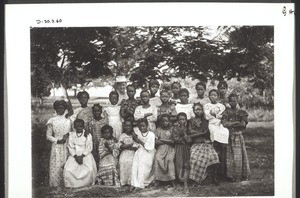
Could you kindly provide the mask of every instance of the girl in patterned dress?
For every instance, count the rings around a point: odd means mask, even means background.
[[[244,139],[242,134],[248,122],[246,117],[248,116],[247,112],[243,110],[237,109],[238,96],[235,94],[231,94],[228,99],[229,99],[229,104],[231,107],[226,109],[223,114],[222,121],[223,125],[229,129],[229,140],[227,150],[227,176],[233,181],[238,180],[236,181],[249,179],[250,175],[250,170],[249,161],[245,145]]]
[[[175,166],[175,173],[177,181],[182,182],[184,182],[184,187],[185,193],[189,193],[188,185],[188,181],[187,183],[190,168],[189,161],[190,152],[189,147],[189,142],[191,141],[188,136],[187,133],[188,128],[187,127],[187,115],[182,112],[177,115],[177,117],[178,123],[174,125],[172,133],[172,138],[175,144],[175,160],[174,158]]]
[[[135,110],[134,114],[134,118],[137,122],[137,120],[142,118],[146,118],[148,122],[147,126],[148,126],[150,131],[154,131],[156,130],[157,112],[157,108],[154,106],[149,104],[149,100],[150,94],[148,91],[145,90],[140,93],[141,101],[142,105],[138,106]]]
[[[127,185],[131,185],[131,174],[132,164],[135,152],[137,149],[137,143],[135,143],[132,137],[133,129],[133,122],[130,120],[125,120],[123,123],[123,132],[119,140],[120,152],[121,152],[119,160],[120,174],[120,180],[121,186]]]
[[[114,137],[118,140],[122,132],[122,122],[120,112],[120,107],[118,104],[119,99],[119,95],[118,92],[114,91],[111,91],[109,95],[109,99],[110,103],[112,104],[104,109],[104,116],[108,117],[108,119],[109,125],[113,127],[113,137]]]
[[[47,124],[46,138],[52,143],[51,150],[50,159],[49,182],[49,186],[53,187],[57,187],[62,186],[63,182],[63,167],[67,159],[68,154],[66,141],[68,137],[71,130],[71,119],[66,118],[66,114],[67,104],[64,100],[54,102],[53,106],[56,112],[56,115],[48,120]]]
[[[175,187],[175,175],[174,154],[175,156],[174,149],[174,142],[172,139],[172,125],[170,122],[170,115],[168,114],[163,114],[160,116],[160,120],[161,126],[155,131],[156,137],[155,143],[157,147],[157,149],[155,154],[153,167],[154,175],[155,187],[158,187],[160,181],[170,181],[172,182],[172,186]]]
[[[199,103],[194,103],[193,109],[196,117],[189,120],[188,129],[188,134],[191,140],[192,140],[191,144],[190,155],[190,163],[191,169],[189,175],[190,179],[196,182],[202,182],[206,178],[207,174],[207,168],[210,167],[212,168],[213,178],[213,183],[217,185],[218,184],[217,177],[217,169],[219,165],[219,159],[217,154],[213,147],[212,143],[209,138],[208,121],[205,119],[204,114],[203,106]]]
[[[113,137],[113,129],[110,125],[106,125],[101,128],[102,137],[99,142],[99,158],[100,156],[99,165],[99,170],[97,174],[97,178],[96,179],[99,185],[103,184],[109,186],[120,186],[118,168],[117,170],[119,152],[118,145],[115,141]]]
[[[94,105],[92,108],[93,113],[94,117],[93,118],[88,124],[88,131],[86,131],[92,135],[93,143],[93,148],[92,153],[98,167],[99,161],[99,151],[98,153],[99,140],[101,137],[101,128],[106,124],[108,124],[108,121],[107,117],[102,117],[102,106],[98,104],[94,104]]]
[[[120,114],[123,119],[126,120],[134,115],[135,108],[140,105],[140,102],[134,98],[135,94],[136,94],[136,90],[134,86],[133,85],[129,85],[126,87],[127,91],[128,99],[121,102]]]
[[[77,93],[77,98],[81,106],[74,110],[74,114],[69,118],[72,120],[73,123],[75,119],[82,119],[84,121],[86,129],[87,129],[87,124],[93,117],[92,108],[88,106],[89,96],[88,92],[84,91]]]
[[[95,161],[91,153],[93,146],[92,138],[91,134],[86,133],[84,129],[84,121],[80,119],[75,119],[74,124],[75,132],[71,132],[69,138],[68,147],[70,154],[66,163],[64,167],[64,179],[65,187],[76,188],[92,185],[95,181],[97,170]]]

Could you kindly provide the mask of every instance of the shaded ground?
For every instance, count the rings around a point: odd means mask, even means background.
[[[190,196],[264,196],[270,196],[274,195],[274,126],[273,122],[267,123],[260,123],[250,122],[244,134],[245,140],[250,162],[251,174],[250,181],[235,183],[222,182],[218,187],[210,184],[196,186],[192,188]],[[45,122],[52,114],[53,110],[48,109],[37,109],[33,112],[32,121],[32,156],[33,184],[33,197],[119,197],[155,197],[159,196],[166,197],[184,197],[182,186],[175,189],[169,189],[164,187],[160,187],[157,189],[145,189],[141,191],[133,193],[129,193],[126,187],[118,188],[94,186],[77,189],[66,189],[48,188],[48,167],[50,151],[50,143],[46,141],[45,132]]]

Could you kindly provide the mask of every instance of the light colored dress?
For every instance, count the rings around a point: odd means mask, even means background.
[[[135,153],[133,160],[132,166],[131,185],[135,187],[141,188],[145,188],[147,186],[152,182],[154,178],[152,174],[151,173],[155,151],[155,135],[154,133],[150,131],[146,132],[147,135],[144,137],[138,129],[135,132],[140,140],[144,142],[144,148],[140,143],[138,149]]]
[[[75,188],[86,186],[90,185],[94,183],[97,171],[95,161],[91,153],[93,146],[92,137],[89,133],[86,138],[83,134],[79,137],[77,136],[76,132],[71,132],[69,138],[69,142],[68,147],[71,155],[68,159],[65,165],[64,172],[64,181],[66,187]],[[74,155],[81,156],[82,154],[86,156],[83,159],[83,164],[79,165],[75,160]]]
[[[208,103],[210,103],[210,99],[206,97],[202,98],[199,98],[197,95],[197,97],[191,100],[190,102],[193,103],[199,103],[203,106]]]
[[[112,125],[113,131],[113,136],[118,139],[119,139],[120,136],[122,132],[122,121],[120,113],[120,106],[118,105],[113,105],[106,107],[104,110],[104,115],[108,117],[108,122],[111,127]]]
[[[99,163],[99,171],[98,171],[96,179],[97,179],[99,185],[103,184],[107,186],[120,186],[118,168],[117,170],[119,152],[118,145],[113,139],[107,140],[103,138],[100,138],[99,145],[99,154],[100,158]],[[104,144],[107,142],[109,146],[112,150],[111,154]]]
[[[154,131],[156,130],[156,126],[155,122],[157,121],[157,108],[155,106],[149,105],[151,106],[147,108],[143,108],[142,104],[135,109],[134,115],[134,119],[137,120],[141,118],[144,118],[144,115],[147,113],[152,113],[152,115],[147,117],[148,123],[148,128],[150,131]]]
[[[175,154],[174,147],[168,144],[163,144],[159,146],[158,147],[155,154],[155,155],[153,167],[154,171],[154,180],[163,181],[170,181],[175,179],[175,169],[174,160]],[[172,128],[166,130],[159,127],[156,131],[156,138],[159,140],[172,140]]]
[[[149,104],[153,106],[156,106],[157,107],[161,105],[162,103],[159,96],[155,96],[155,97],[149,99]]]
[[[119,158],[120,176],[120,182],[122,186],[127,185],[131,185],[131,177],[132,165],[135,152],[135,150],[123,149],[125,150],[122,150]],[[123,143],[125,144],[129,144],[133,143],[133,147],[137,147],[138,145],[138,144],[134,142],[131,135],[127,135],[126,133],[122,133],[119,140],[119,145],[120,147]]]
[[[57,115],[49,119],[46,125],[47,125],[46,137],[47,139],[48,140],[52,142],[50,158],[49,173],[49,186],[53,186],[54,187],[59,186],[63,184],[63,167],[66,161],[68,156],[67,143],[61,144],[57,144],[57,140],[62,139],[64,134],[65,135],[71,131],[71,120],[66,118],[65,119],[65,114],[63,115]]]
[[[193,104],[190,103],[186,104],[177,103],[175,107],[175,108],[177,112],[177,114],[182,112],[186,113],[187,117],[188,120],[194,117],[195,117],[193,110]]]
[[[224,112],[225,108],[225,107],[223,104],[219,103],[214,104],[210,103],[207,103],[204,107],[205,118],[209,121],[209,125],[208,125],[210,133],[210,138],[212,142],[216,141],[224,144],[228,144],[229,133],[228,129],[224,127],[221,123],[222,113]],[[212,112],[216,113],[216,117],[210,114]]]

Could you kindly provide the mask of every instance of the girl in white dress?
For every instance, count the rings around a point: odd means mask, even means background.
[[[67,159],[68,154],[66,141],[71,130],[71,120],[65,117],[67,107],[67,103],[62,100],[58,101],[55,101],[53,105],[56,112],[56,115],[48,120],[47,124],[46,138],[52,143],[50,159],[49,182],[49,186],[53,187],[57,187],[63,185],[63,167]]]
[[[224,112],[226,108],[223,104],[217,102],[219,99],[219,91],[215,89],[211,89],[209,93],[209,98],[211,102],[206,104],[204,107],[205,118],[209,121],[209,125],[208,126],[210,133],[210,138],[213,143],[214,148],[218,154],[220,162],[220,167],[218,175],[222,176],[225,180],[226,178],[226,172],[227,174],[226,165],[226,159],[227,147],[229,136],[229,130],[222,125],[221,120]]]
[[[119,95],[118,92],[114,91],[111,91],[109,95],[109,100],[111,104],[111,105],[105,108],[104,111],[104,116],[107,117],[108,117],[108,121],[109,125],[113,127],[113,137],[115,137],[118,141],[122,131],[122,122],[120,112],[120,107],[118,104],[119,99]]]
[[[140,94],[142,105],[138,106],[135,110],[134,115],[134,119],[137,120],[142,118],[146,118],[148,122],[148,129],[151,131],[155,131],[156,129],[156,123],[155,123],[157,120],[157,109],[156,107],[149,104],[149,100],[150,94],[149,92],[144,90]]]
[[[69,138],[69,142],[68,146],[70,155],[65,165],[64,170],[64,179],[65,187],[76,188],[90,185],[94,183],[97,171],[96,164],[91,152],[92,152],[93,145],[92,138],[91,134],[85,133],[84,128],[84,121],[80,119],[76,119],[74,122],[74,127],[77,132],[71,132]]]
[[[135,189],[136,188],[144,188],[150,184],[153,180],[155,175],[151,174],[151,173],[155,152],[155,134],[152,132],[148,130],[148,122],[146,118],[142,118],[138,120],[138,130],[136,130],[136,133],[133,133],[133,137],[134,141],[138,143],[138,148],[134,156],[132,165],[131,182],[132,187],[131,190]]]
[[[180,90],[179,94],[180,98],[180,102],[176,104],[176,107],[175,107],[177,114],[182,112],[186,114],[188,120],[195,116],[193,110],[193,104],[188,102],[189,96],[189,91],[186,89],[184,88]]]
[[[120,137],[119,141],[120,151],[121,152],[119,160],[120,170],[120,180],[121,186],[128,185],[132,184],[131,183],[131,177],[132,165],[134,156],[137,149],[138,144],[134,141],[132,137],[133,129],[133,122],[130,120],[125,120],[123,124],[123,131],[124,131]]]

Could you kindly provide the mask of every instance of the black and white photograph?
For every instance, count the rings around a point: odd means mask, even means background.
[[[281,79],[288,76],[293,77],[290,62],[286,62],[286,74],[278,69],[278,60],[276,24],[268,23],[233,23],[215,19],[211,23],[184,23],[180,20],[164,24],[148,22],[110,24],[106,23],[64,24],[64,17],[35,17],[34,24],[27,28],[27,41],[26,70],[27,87],[25,95],[16,97],[28,97],[26,101],[26,120],[31,122],[26,125],[29,156],[22,156],[20,160],[27,159],[31,171],[27,174],[31,197],[211,197],[276,196],[276,191],[285,194],[283,187],[278,187],[277,182],[283,182],[286,177],[276,181],[283,173],[292,180],[293,153],[283,153],[293,150],[293,126],[281,126],[291,124],[293,120],[291,109],[292,99],[287,109],[279,114],[279,106],[284,105],[276,96],[284,97],[285,91],[282,87],[288,89],[287,98],[291,98],[293,86],[290,80]],[[286,140],[291,145],[284,148],[281,141],[285,141],[282,133],[286,133]],[[277,158],[288,154],[289,161],[282,161]],[[22,152],[22,147],[18,147],[14,152]],[[292,189],[290,185],[286,195],[290,195]],[[12,167],[21,169],[21,163]]]

